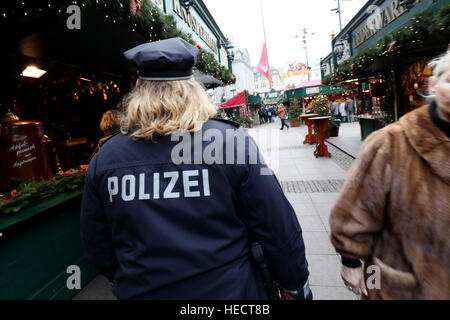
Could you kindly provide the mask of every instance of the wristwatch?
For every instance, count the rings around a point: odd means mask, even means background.
[[[292,291],[281,288],[283,292],[285,292],[289,294],[296,300],[312,300],[312,292],[310,289],[309,285],[309,281],[307,281],[303,287],[303,288],[298,290]]]

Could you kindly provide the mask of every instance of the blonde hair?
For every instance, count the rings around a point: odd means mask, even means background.
[[[113,125],[118,125],[119,123],[119,112],[116,110],[107,110],[103,115],[99,126],[103,133],[106,135],[110,130]]]
[[[130,138],[153,140],[156,135],[169,135],[179,130],[193,132],[201,129],[201,126],[217,113],[217,109],[210,101],[206,93],[200,84],[192,78],[187,80],[171,81],[156,81],[140,80],[140,82],[124,100],[124,109],[121,124],[121,132],[125,134],[130,134]]]

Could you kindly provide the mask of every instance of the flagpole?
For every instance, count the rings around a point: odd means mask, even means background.
[[[262,3],[262,0],[260,0],[260,4],[262,20],[263,30],[264,38],[264,42],[266,46],[266,52],[268,68],[269,82],[269,89],[271,92],[272,88],[272,82],[270,81],[271,77],[270,68],[269,58],[267,46],[266,36],[264,19]]]

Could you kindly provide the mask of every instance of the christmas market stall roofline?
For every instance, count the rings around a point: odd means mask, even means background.
[[[6,40],[17,41],[17,35],[31,33],[29,25],[33,24],[34,33],[39,36],[21,37],[21,52],[24,56],[44,61],[49,59],[49,51],[53,52],[53,60],[68,62],[67,57],[73,52],[70,63],[88,68],[104,69],[117,74],[129,74],[133,71],[129,65],[122,63],[118,63],[117,56],[122,52],[141,43],[160,40],[175,37],[181,37],[199,48],[200,52],[197,67],[200,71],[216,78],[224,85],[235,83],[235,77],[225,66],[221,65],[207,47],[203,48],[200,43],[194,40],[192,31],[178,29],[175,11],[167,15],[150,0],[142,1],[140,10],[133,16],[130,12],[130,0],[118,0],[107,2],[98,2],[91,0],[77,1],[77,5],[81,7],[81,15],[82,29],[67,31],[66,21],[69,16],[66,12],[67,7],[74,2],[64,0],[56,2],[39,0],[25,1],[23,5],[16,1],[7,0],[3,14],[0,18],[0,24],[7,30],[17,30],[4,35]],[[203,12],[202,16],[210,20],[206,24],[215,28],[213,32],[218,38],[217,47],[227,41],[202,2],[198,0],[196,7]],[[35,27],[39,25],[41,30],[54,23],[58,23],[58,27],[48,28],[48,32],[38,32]],[[85,59],[86,51],[102,57],[102,59]],[[81,50],[73,47],[82,43],[84,48],[83,55],[77,57],[76,52]],[[30,41],[38,40],[43,41],[40,46],[30,45]],[[54,34],[48,37],[51,30]]]

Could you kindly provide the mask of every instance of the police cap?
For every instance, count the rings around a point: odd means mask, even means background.
[[[140,45],[129,50],[124,53],[125,58],[133,62],[137,65],[138,69],[139,78],[146,80],[167,81],[168,80],[184,80],[192,77],[192,68],[196,65],[199,52],[197,48],[181,38],[171,38],[169,39],[147,43]]]

